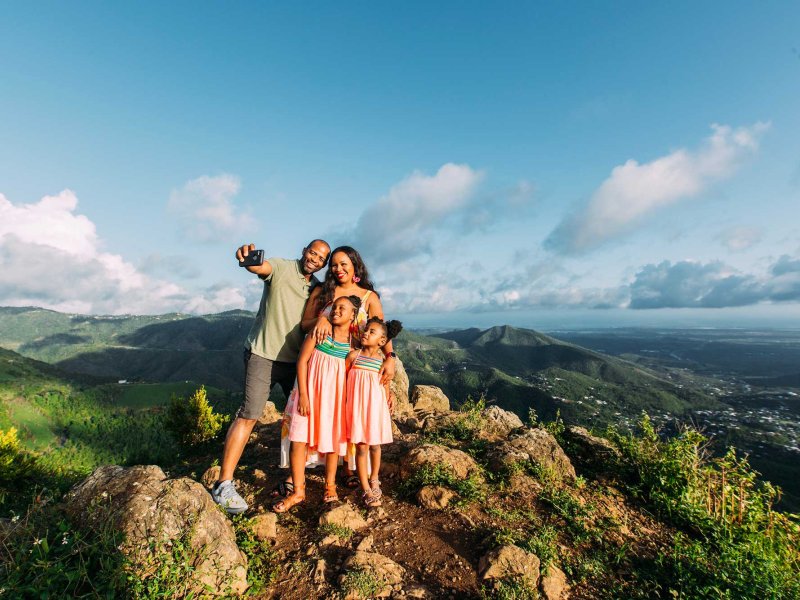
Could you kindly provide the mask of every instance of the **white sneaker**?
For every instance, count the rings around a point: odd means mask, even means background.
[[[236,490],[232,480],[226,480],[215,484],[211,491],[211,495],[214,502],[221,506],[230,514],[239,514],[247,510],[248,505],[244,499],[240,496]]]

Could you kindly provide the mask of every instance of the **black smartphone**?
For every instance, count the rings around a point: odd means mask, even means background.
[[[243,258],[244,259],[238,263],[240,267],[256,266],[260,266],[264,261],[264,251],[260,249],[256,250],[249,251],[249,254]]]

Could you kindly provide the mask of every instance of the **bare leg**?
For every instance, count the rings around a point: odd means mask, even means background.
[[[325,454],[325,482],[326,486],[330,486],[335,485],[337,466],[338,468],[338,455],[334,452]]]
[[[381,463],[381,445],[374,445],[369,447],[371,461],[372,471],[369,480],[375,482],[379,481],[379,475]]]
[[[356,462],[359,481],[364,492],[370,492],[368,467],[367,465],[368,447],[366,444],[358,444],[356,452]]]
[[[226,436],[221,469],[218,481],[224,481],[233,479],[234,471],[240,460],[245,446],[256,423],[256,419],[250,419],[236,418],[231,425]]]
[[[307,452],[307,444],[299,442],[292,442],[290,453],[290,469],[295,487],[295,491],[292,495],[300,493],[305,497],[305,468]]]

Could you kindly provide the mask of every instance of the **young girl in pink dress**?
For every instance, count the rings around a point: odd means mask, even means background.
[[[347,440],[345,409],[346,374],[346,359],[351,349],[350,331],[360,304],[360,299],[354,296],[336,298],[331,311],[332,333],[317,345],[313,336],[307,336],[301,348],[297,363],[297,387],[296,402],[291,405],[291,420],[289,426],[289,438],[291,442],[290,465],[294,485],[292,493],[273,507],[276,512],[285,512],[305,499],[305,469],[308,452],[316,452],[324,459],[326,476],[324,503],[338,500],[335,483],[335,478],[338,458],[346,454]]]
[[[381,493],[379,475],[381,459],[381,445],[392,442],[391,416],[392,402],[388,386],[381,384],[379,375],[383,359],[381,349],[402,330],[402,324],[396,320],[386,322],[374,316],[367,321],[361,337],[361,350],[351,351],[347,358],[348,373],[347,377],[346,420],[348,441],[356,446],[356,466],[365,504],[369,507],[381,506]]]

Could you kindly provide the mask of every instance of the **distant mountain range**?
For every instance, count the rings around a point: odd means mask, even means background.
[[[676,385],[637,365],[549,337],[539,332],[505,325],[483,330],[474,328],[427,336],[404,330],[396,344],[412,383],[440,385],[456,404],[481,396],[526,418],[531,408],[542,418],[553,418],[557,411],[573,421],[601,425],[634,419],[644,410],[655,414],[687,415],[692,409],[713,407],[715,401],[701,392]],[[255,314],[243,310],[198,317],[182,314],[151,316],[96,316],[72,315],[36,308],[0,308],[0,345],[28,357],[52,364],[62,370],[104,378],[160,382],[191,380],[223,389],[241,391],[243,377],[242,346]]]

